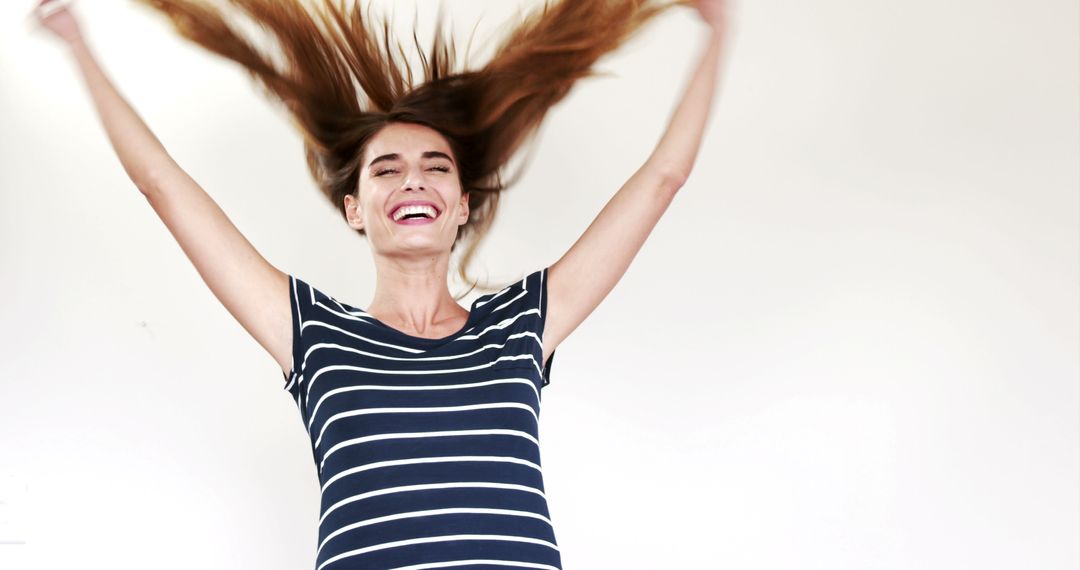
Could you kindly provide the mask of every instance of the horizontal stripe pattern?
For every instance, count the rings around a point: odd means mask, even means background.
[[[544,492],[538,431],[542,390],[549,382],[553,353],[542,366],[547,271],[546,267],[472,303],[468,320],[459,332],[438,340],[410,336],[385,324],[363,310],[339,301],[290,274],[294,369],[284,377],[284,389],[293,397],[308,435],[320,483],[321,500],[315,570],[414,570],[444,568],[514,568],[561,569],[561,558]]]

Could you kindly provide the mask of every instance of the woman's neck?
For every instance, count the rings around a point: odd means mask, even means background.
[[[377,277],[376,290],[372,302],[368,305],[367,312],[383,323],[409,335],[423,337],[440,338],[461,329],[468,319],[469,311],[460,306],[450,293],[447,284],[447,260],[441,257],[424,260],[409,260],[389,259],[376,262]]]

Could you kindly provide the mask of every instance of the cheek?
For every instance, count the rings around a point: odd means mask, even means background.
[[[355,196],[359,206],[363,211],[365,216],[369,216],[372,213],[378,211],[378,204],[383,194],[383,190],[377,180],[368,180],[363,182],[361,189]]]
[[[446,203],[453,204],[456,208],[460,209],[466,206],[468,202],[463,195],[459,194],[454,194],[446,198]]]

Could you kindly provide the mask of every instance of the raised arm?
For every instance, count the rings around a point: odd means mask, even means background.
[[[709,29],[698,64],[659,143],[645,163],[617,192],[576,242],[548,271],[548,293],[549,305],[544,334],[544,362],[558,345],[591,313],[616,285],[677,193],[689,176],[697,156],[713,102],[727,36],[724,0],[697,0],[696,7]]]
[[[174,162],[160,142],[117,90],[103,71],[86,43],[73,14],[54,0],[44,0],[35,12],[40,22],[66,44],[76,60],[108,137],[126,172],[174,237],[212,292],[241,325],[272,355],[287,376],[292,366],[291,349],[292,334],[288,276],[267,262],[243,236],[209,195]]]

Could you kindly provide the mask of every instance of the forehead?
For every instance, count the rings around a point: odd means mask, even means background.
[[[422,125],[407,123],[391,123],[378,132],[368,143],[364,158],[365,164],[376,157],[388,154],[397,154],[406,159],[419,158],[422,153],[428,151],[440,151],[452,156],[450,145],[445,138],[434,129]]]

